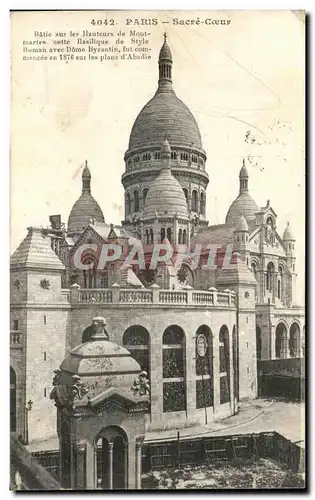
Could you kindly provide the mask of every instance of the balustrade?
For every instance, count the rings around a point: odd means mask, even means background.
[[[22,347],[22,333],[18,331],[11,331],[10,334],[10,342],[11,346],[18,347]]]
[[[110,304],[127,304],[131,303],[142,304],[164,304],[173,304],[193,306],[211,305],[214,306],[217,304],[228,306],[235,304],[235,295],[230,292],[197,291],[193,290],[162,290],[157,287],[157,289],[120,289],[118,286],[111,289],[84,289],[76,288],[70,291],[70,300],[72,303],[91,304],[95,303]]]

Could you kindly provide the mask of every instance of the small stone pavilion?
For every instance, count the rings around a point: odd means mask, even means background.
[[[98,317],[93,319],[90,329],[94,330],[88,341],[75,347],[64,360],[59,369],[55,371],[54,386],[50,396],[54,400],[57,407],[57,428],[60,450],[60,481],[63,488],[77,490],[114,489],[141,489],[141,449],[145,432],[145,413],[148,407],[149,387],[145,372],[141,372],[140,366],[125,348],[109,341],[104,318]]]

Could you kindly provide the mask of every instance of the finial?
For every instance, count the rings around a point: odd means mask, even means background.
[[[164,35],[164,42],[166,42],[167,36],[166,32],[165,31],[163,37]]]
[[[271,206],[270,205],[270,199],[268,199],[267,202],[267,207]]]
[[[244,157],[242,163],[243,167],[245,167],[245,159]]]
[[[86,159],[85,161],[85,167],[89,166],[88,165],[88,161]]]

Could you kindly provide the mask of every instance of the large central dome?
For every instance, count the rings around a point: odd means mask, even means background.
[[[162,140],[167,137],[171,147],[180,145],[198,149],[202,149],[202,144],[200,132],[198,126],[194,117],[188,108],[176,95],[172,87],[172,57],[170,49],[165,39],[159,55],[159,84],[158,89],[155,95],[143,108],[136,119],[131,132],[129,143],[129,150],[155,145],[160,146]]]
[[[202,149],[201,137],[198,126],[194,117],[188,108],[176,95],[171,88],[168,92],[161,92],[157,91],[154,97],[146,104],[137,117],[132,129],[129,142],[129,149],[141,148],[141,147],[161,144],[161,138],[166,136],[171,146],[179,145],[194,148]]]

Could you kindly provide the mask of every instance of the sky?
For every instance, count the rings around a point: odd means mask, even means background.
[[[288,220],[297,241],[298,301],[304,301],[305,209],[305,161],[304,98],[305,86],[304,27],[303,18],[289,11],[152,12],[137,12],[137,18],[158,17],[160,21],[170,21],[173,17],[189,19],[203,18],[230,19],[229,26],[175,26],[168,24],[133,29],[150,31],[151,60],[98,62],[87,61],[55,62],[21,61],[22,40],[33,38],[33,30],[95,30],[90,23],[92,17],[98,17],[96,12],[29,12],[12,14],[11,155],[11,252],[15,249],[26,234],[26,228],[31,225],[48,225],[50,214],[61,214],[64,223],[81,191],[81,174],[86,158],[92,173],[92,193],[102,208],[106,222],[120,223],[123,218],[123,190],[120,179],[125,167],[123,158],[133,123],[141,109],[156,91],[158,75],[157,61],[165,25],[173,57],[173,83],[176,94],[190,109],[198,123],[207,157],[206,168],[210,178],[207,194],[207,217],[210,224],[223,223],[229,206],[238,194],[238,176],[243,158],[247,159],[250,193],[259,206],[265,206],[268,198],[277,215],[277,229],[281,237]],[[124,24],[124,18],[135,17],[135,13],[113,12],[113,16],[122,30],[130,32]]]

